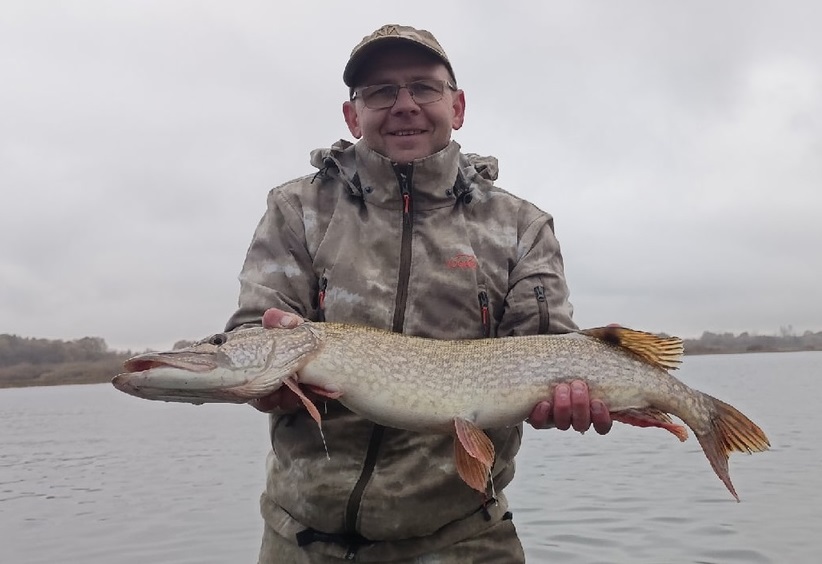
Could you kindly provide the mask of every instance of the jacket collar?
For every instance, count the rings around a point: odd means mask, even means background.
[[[481,185],[490,186],[497,177],[497,160],[493,157],[484,157],[474,154],[462,154],[458,143],[452,141],[442,150],[425,158],[416,160],[406,167],[401,167],[393,163],[387,158],[371,149],[362,140],[354,144],[342,139],[328,149],[318,149],[311,152],[311,163],[320,170],[314,178],[327,176],[333,170],[351,194],[379,207],[399,209],[403,206],[399,172],[405,169],[410,178],[411,193],[414,209],[423,210],[454,205],[455,201]]]

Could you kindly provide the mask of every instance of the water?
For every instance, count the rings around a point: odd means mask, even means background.
[[[768,433],[774,449],[754,456],[731,455],[731,474],[743,503],[736,503],[711,470],[694,439],[682,444],[665,431],[617,425],[608,436],[527,429],[515,483],[507,489],[530,563],[816,563],[822,550],[822,451],[818,434],[822,419],[818,399],[822,390],[822,352],[688,357],[677,376],[697,388],[729,401],[752,417]],[[54,562],[140,564],[146,563],[205,564],[255,562],[262,528],[257,502],[263,485],[267,435],[266,417],[249,407],[221,405],[196,406],[150,402],[126,396],[105,385],[0,390],[0,563],[33,564]]]

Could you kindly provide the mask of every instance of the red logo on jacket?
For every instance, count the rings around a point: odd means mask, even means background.
[[[478,265],[476,257],[469,254],[462,254],[462,253],[454,256],[446,261],[447,267],[451,269],[466,269],[475,270]]]

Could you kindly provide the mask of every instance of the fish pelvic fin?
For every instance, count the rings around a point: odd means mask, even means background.
[[[616,326],[609,326],[582,330],[581,333],[598,339],[613,346],[621,348],[634,354],[650,364],[666,370],[677,369],[682,360],[684,349],[683,342],[679,337],[663,336]]]
[[[728,459],[731,452],[745,452],[749,454],[767,450],[770,446],[769,440],[763,431],[747,417],[734,407],[708,395],[716,412],[713,418],[708,432],[696,435],[699,442],[714,471],[733,496],[739,501],[739,497],[730,479],[728,467]]]
[[[650,407],[641,409],[628,409],[610,413],[613,420],[639,427],[658,427],[667,430],[676,436],[680,441],[684,442],[688,437],[688,433],[686,427],[675,423],[667,413]]]
[[[495,456],[495,451],[493,443],[485,432],[468,420],[460,418],[455,418],[454,423],[456,434],[454,442],[455,456],[455,463],[459,476],[467,485],[485,495]]]

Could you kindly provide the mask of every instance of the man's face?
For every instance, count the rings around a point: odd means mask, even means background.
[[[378,109],[367,108],[361,99],[345,102],[342,109],[351,134],[357,139],[363,138],[368,147],[397,163],[404,164],[433,154],[446,147],[450,141],[452,130],[460,128],[463,124],[465,104],[464,93],[460,90],[454,91],[446,87],[441,100],[422,105],[416,103],[407,89],[400,89],[395,102],[390,108]],[[383,50],[366,61],[359,77],[358,87],[380,84],[390,84],[403,85],[420,79],[435,79],[451,81],[447,68],[438,60],[412,46],[397,45]]]

